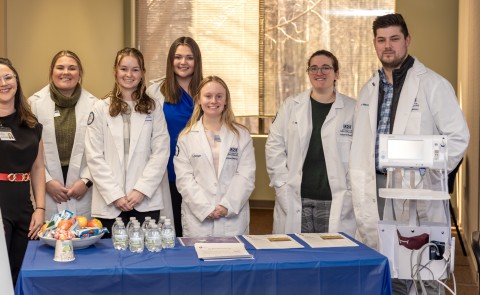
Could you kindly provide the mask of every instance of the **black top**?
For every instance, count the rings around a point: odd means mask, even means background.
[[[321,129],[326,118],[333,104],[334,103],[328,103],[326,104],[318,102],[311,98],[312,116],[312,132],[306,157],[303,166],[303,170],[301,188],[301,197],[304,198],[329,201],[327,200],[332,200],[331,190],[329,184],[321,133]]]
[[[25,173],[30,172],[34,162],[37,156],[42,132],[42,125],[38,124],[33,128],[29,128],[28,126],[21,124],[20,120],[16,112],[5,117],[0,117],[0,128],[5,127],[9,128],[13,134],[15,141],[8,141],[0,140],[0,173]],[[16,182],[0,181],[0,200],[6,197],[10,198],[20,196],[29,198],[30,192],[29,193],[30,182]]]

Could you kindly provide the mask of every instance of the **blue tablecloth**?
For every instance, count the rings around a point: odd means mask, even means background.
[[[343,294],[391,294],[390,272],[387,258],[375,251],[361,244],[357,247],[328,248],[314,249],[297,239],[306,248],[300,249],[274,250],[256,250],[247,242],[241,238],[245,242],[247,250],[254,255],[255,260],[203,261],[199,260],[193,247],[185,247],[178,245],[172,249],[164,249],[159,253],[151,253],[146,250],[140,254],[114,250],[110,239],[101,240],[89,248],[75,251],[75,262],[53,262],[54,249],[40,241],[30,241],[28,247],[14,294],[102,294],[210,294],[263,294]]]

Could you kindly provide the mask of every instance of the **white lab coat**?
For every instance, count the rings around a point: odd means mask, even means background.
[[[218,167],[218,178],[215,172],[211,149],[203,127],[202,120],[199,120],[190,132],[179,137],[177,145],[177,151],[174,160],[177,187],[183,199],[182,204],[182,215],[183,235],[188,237],[197,236],[228,236],[248,234],[250,216],[248,199],[254,188],[255,174],[255,156],[251,137],[247,129],[237,127],[239,133],[238,137],[224,125],[220,131],[221,145]],[[227,217],[216,220],[206,219],[213,210],[218,203],[228,209]]]
[[[90,115],[86,138],[86,152],[87,162],[93,178],[92,216],[111,219],[120,215],[121,211],[113,205],[114,201],[129,194],[134,189],[146,195],[144,200],[134,208],[138,211],[145,212],[171,208],[171,202],[166,167],[169,155],[169,138],[166,123],[160,103],[156,100],[156,108],[149,114],[143,114],[132,111],[131,118],[130,142],[127,172],[125,176],[123,122],[121,114],[114,117],[109,116],[110,97],[96,102]],[[166,212],[167,218],[174,215],[170,212]]]
[[[469,131],[462,112],[458,104],[454,90],[448,81],[415,59],[414,65],[408,71],[399,100],[392,134],[403,134],[448,135],[448,171],[453,170],[462,158],[469,142]],[[364,243],[373,248],[378,248],[377,224],[379,220],[376,191],[375,148],[379,87],[379,74],[376,70],[372,77],[363,87],[360,92],[356,108],[355,131],[353,137],[351,153],[350,172],[352,183],[352,196],[360,236]],[[443,202],[439,201],[418,201],[417,205],[420,221],[428,220],[438,222],[446,222],[446,214]],[[408,204],[404,204],[403,200],[398,200],[395,206],[404,209],[402,216],[408,219]],[[392,212],[391,202],[386,201],[385,213]]]
[[[76,181],[81,178],[86,178],[91,179],[84,154],[85,133],[87,124],[87,118],[97,98],[84,89],[82,89],[80,97],[75,107],[76,125],[76,129],[73,146],[70,159],[66,183],[64,183],[62,171],[59,157],[56,137],[54,120],[55,114],[55,104],[51,98],[50,84],[28,98],[32,111],[39,121],[43,126],[42,136],[44,147],[44,156],[46,175],[46,182],[55,179],[65,186],[70,187]],[[77,216],[83,215],[90,219],[92,190],[89,188],[81,200],[74,199],[57,204],[47,192],[46,197],[46,209],[45,216],[48,220],[53,214],[66,209],[71,211]]]
[[[281,106],[271,127],[266,146],[266,153],[267,171],[270,177],[270,185],[276,190],[276,199],[274,213],[273,233],[297,233],[301,232],[302,205],[301,200],[301,185],[304,161],[306,156],[312,131],[311,108],[310,96],[311,89],[289,98]],[[332,201],[329,222],[329,232],[336,232],[341,231],[355,237],[356,226],[350,191],[350,181],[348,175],[348,162],[353,128],[352,124],[355,106],[355,100],[336,92],[336,98],[326,119],[321,129],[321,134],[329,183],[332,195]]]
[[[146,94],[150,97],[155,99],[159,101],[163,108],[163,106],[165,99],[164,95],[162,94],[160,90],[162,81],[166,78],[164,77],[160,78],[148,81],[152,84],[146,89]]]

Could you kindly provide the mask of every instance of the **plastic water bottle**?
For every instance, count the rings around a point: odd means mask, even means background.
[[[134,224],[133,228],[129,237],[129,247],[130,251],[135,253],[139,253],[143,252],[144,248],[144,236],[139,224]]]
[[[161,230],[163,227],[164,222],[165,224],[166,217],[167,216],[160,216],[158,224],[159,229]]]
[[[151,220],[151,217],[150,216],[146,216],[141,228],[142,228],[142,230],[145,237],[146,235],[146,231],[149,224]]]
[[[136,217],[130,217],[130,219],[126,226],[127,232],[128,233],[130,232],[132,227],[133,227],[133,221],[136,221]]]
[[[112,225],[111,234],[111,238],[113,243],[115,243],[115,232],[119,222],[123,220],[122,219],[121,217],[116,217],[115,220],[114,224]]]
[[[124,224],[122,220],[119,220],[117,224],[117,225],[114,232],[113,230],[113,240],[114,248],[117,250],[126,250],[128,246],[128,238],[127,231]]]
[[[160,252],[162,249],[162,236],[157,224],[153,223],[148,226],[146,230],[145,243],[147,249],[151,252]]]
[[[170,219],[166,219],[164,224],[162,228],[162,242],[163,248],[173,248],[175,245],[175,241],[176,237],[175,236],[175,232],[173,227],[171,224]]]

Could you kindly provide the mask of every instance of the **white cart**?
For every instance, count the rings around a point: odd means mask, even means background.
[[[379,249],[381,253],[388,257],[392,278],[415,280],[428,280],[447,279],[449,274],[453,272],[454,258],[454,240],[451,236],[448,187],[447,178],[447,137],[440,135],[427,136],[423,135],[397,135],[381,134],[379,141],[379,166],[386,169],[387,179],[387,187],[379,189],[379,196],[386,199],[385,211],[383,220],[379,221],[378,231],[379,237]],[[445,215],[435,216],[435,221],[427,220],[426,215],[422,215],[422,210],[426,209],[432,206]],[[429,206],[425,206],[427,202],[432,202]]]

